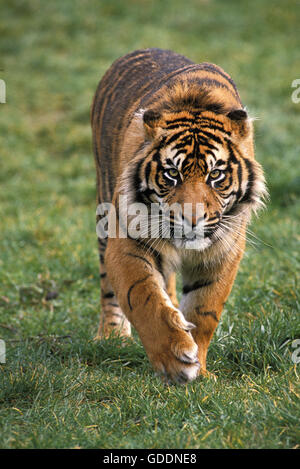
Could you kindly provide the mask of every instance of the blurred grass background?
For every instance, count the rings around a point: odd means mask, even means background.
[[[78,1],[0,0],[0,78],[5,80],[7,89],[6,104],[0,104],[0,337],[6,341],[6,363],[0,366],[0,446],[12,448],[53,447],[144,448],[293,448],[299,446],[299,383],[297,367],[292,360],[293,340],[300,337],[299,312],[299,148],[300,105],[292,101],[292,82],[299,77],[299,1],[177,0],[84,0]],[[123,349],[117,339],[99,345],[90,341],[97,331],[99,306],[98,263],[95,227],[95,174],[92,154],[89,109],[98,81],[114,59],[135,49],[148,47],[168,48],[187,56],[196,62],[208,61],[220,65],[232,76],[251,115],[256,117],[256,154],[265,169],[271,200],[266,211],[252,223],[254,245],[250,242],[229,301],[209,351],[208,368],[219,376],[217,382],[200,380],[184,387],[165,386],[154,376],[138,339]]]

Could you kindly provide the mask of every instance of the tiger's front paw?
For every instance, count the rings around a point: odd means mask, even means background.
[[[180,311],[176,311],[163,315],[161,319],[153,324],[149,329],[150,336],[143,341],[149,359],[155,370],[169,383],[171,382],[183,384],[193,380],[199,375],[200,364],[198,360],[198,348],[190,332],[194,325],[186,321]]]

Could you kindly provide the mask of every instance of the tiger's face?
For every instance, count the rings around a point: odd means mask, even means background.
[[[142,115],[148,139],[145,156],[137,165],[135,176],[135,188],[141,201],[177,208],[168,212],[168,220],[171,225],[170,241],[177,247],[204,250],[219,240],[226,233],[235,231],[238,216],[245,216],[259,207],[265,189],[263,173],[259,164],[254,160],[252,144],[252,127],[245,110],[237,110],[225,115],[207,111],[171,113],[162,115],[148,110]],[[164,231],[162,226],[161,233],[162,237]]]

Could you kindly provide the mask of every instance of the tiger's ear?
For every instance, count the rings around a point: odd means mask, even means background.
[[[234,132],[240,137],[247,137],[250,132],[252,127],[251,126],[251,120],[248,115],[246,111],[243,109],[236,109],[227,113],[227,117],[231,120],[231,125]]]
[[[143,111],[143,122],[145,130],[147,135],[153,138],[155,137],[160,127],[161,121],[161,114],[157,111],[150,109]]]
[[[247,112],[243,109],[235,109],[237,110],[233,110],[228,113],[227,116],[228,117],[232,120],[236,121],[240,121],[244,120],[248,118],[248,116]]]

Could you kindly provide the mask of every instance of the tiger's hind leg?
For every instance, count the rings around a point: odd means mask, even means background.
[[[107,338],[112,335],[116,335],[122,337],[129,337],[131,334],[131,327],[130,323],[125,316],[120,308],[116,297],[107,277],[104,258],[104,254],[106,246],[106,240],[102,239],[98,239],[99,243],[100,276],[101,300],[101,308],[99,328],[94,340],[100,340],[104,338]]]

